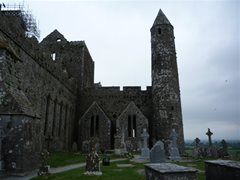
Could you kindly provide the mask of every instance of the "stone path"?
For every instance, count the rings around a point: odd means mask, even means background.
[[[79,168],[83,167],[87,164],[85,163],[81,163],[77,164],[69,165],[65,166],[56,168],[50,168],[50,172],[51,174],[63,172]],[[0,179],[2,180],[28,180],[32,178],[37,176],[37,174],[38,170],[34,170],[36,171],[33,171],[26,176],[20,177],[14,176],[4,177]],[[115,162],[127,160],[124,158],[119,158],[121,159],[110,160],[110,162]]]

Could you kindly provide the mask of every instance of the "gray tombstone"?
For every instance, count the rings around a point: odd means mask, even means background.
[[[142,132],[141,136],[143,139],[143,148],[141,148],[141,158],[148,159],[149,159],[149,150],[147,140],[148,142],[149,135],[145,127],[143,130],[143,134]]]
[[[208,130],[206,133],[207,137],[208,135],[209,147],[213,146],[212,145],[212,141],[211,137],[213,134],[210,129],[209,127]]]
[[[170,149],[170,159],[173,160],[179,160],[181,159],[177,145],[177,134],[175,130],[176,129],[172,129],[171,135],[170,136],[171,140]]]
[[[165,162],[165,151],[163,142],[159,140],[160,141],[157,141],[155,145],[152,148],[150,152],[150,162],[153,163],[160,163]]]
[[[88,175],[102,175],[102,172],[100,170],[100,158],[98,154],[97,153],[96,147],[97,148],[96,144],[98,143],[96,139],[97,138],[93,138],[91,139],[90,139],[89,143],[91,151],[87,156],[86,161],[86,170],[85,168],[86,172],[83,174]]]

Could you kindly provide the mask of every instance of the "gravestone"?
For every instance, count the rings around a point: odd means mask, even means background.
[[[49,171],[50,167],[51,166],[47,165],[47,161],[49,156],[49,152],[45,149],[43,149],[43,150],[40,154],[41,160],[41,164],[42,162],[40,169],[39,167],[38,176],[41,176],[49,174]]]
[[[176,134],[175,129],[172,129],[172,131],[170,137],[171,141],[170,148],[170,159],[173,160],[179,160],[181,159],[177,145],[177,132]]]
[[[223,160],[208,160],[206,161],[205,162],[205,170],[206,180],[239,180],[240,178],[240,163],[239,161]]]
[[[121,137],[118,136],[118,138],[122,139],[120,141],[120,145],[118,147],[120,148],[115,148],[115,154],[119,155],[123,155],[127,153],[127,151],[125,141],[124,127],[122,127],[122,130]]]
[[[149,159],[149,152],[150,154],[149,150],[147,140],[148,142],[149,135],[145,127],[143,130],[143,134],[142,132],[141,136],[143,139],[143,148],[141,148],[141,158],[148,159]]]
[[[96,139],[91,139],[90,142],[90,146],[91,152],[87,155],[86,162],[86,169],[85,167],[86,172],[83,174],[88,175],[102,175],[102,172],[100,170],[100,158],[98,154],[97,155],[96,147],[96,143],[98,143],[94,140]]]
[[[153,164],[145,164],[145,179],[148,180],[197,180],[197,170],[193,168],[189,167],[180,166],[175,164],[169,163],[155,163]]]
[[[197,137],[195,140],[195,145],[192,152],[192,156],[195,158],[197,158],[202,157],[203,151],[202,153],[203,149],[202,147],[201,149],[200,143],[200,139]]]
[[[221,157],[225,157],[229,155],[228,151],[228,147],[227,142],[223,139],[221,142],[222,148],[220,150],[219,156]]]
[[[150,152],[150,162],[153,163],[158,163],[165,162],[165,151],[163,142],[159,140],[160,141],[157,141],[155,145],[152,148]]]
[[[213,146],[212,145],[212,142],[211,137],[213,134],[209,128],[208,129],[208,130],[206,134],[208,137],[209,147]]]

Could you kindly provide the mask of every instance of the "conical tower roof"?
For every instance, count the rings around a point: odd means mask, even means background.
[[[170,22],[162,11],[161,9],[160,9],[156,18],[153,24],[153,26],[164,24],[168,24],[171,25],[171,23]]]

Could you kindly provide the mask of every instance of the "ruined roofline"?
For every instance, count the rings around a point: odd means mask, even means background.
[[[151,91],[151,86],[146,86],[146,90],[142,90],[141,87],[142,86],[123,86],[123,89],[120,88],[120,86],[103,86],[99,87],[95,87],[95,90],[103,91],[107,91],[122,92],[146,92]]]

